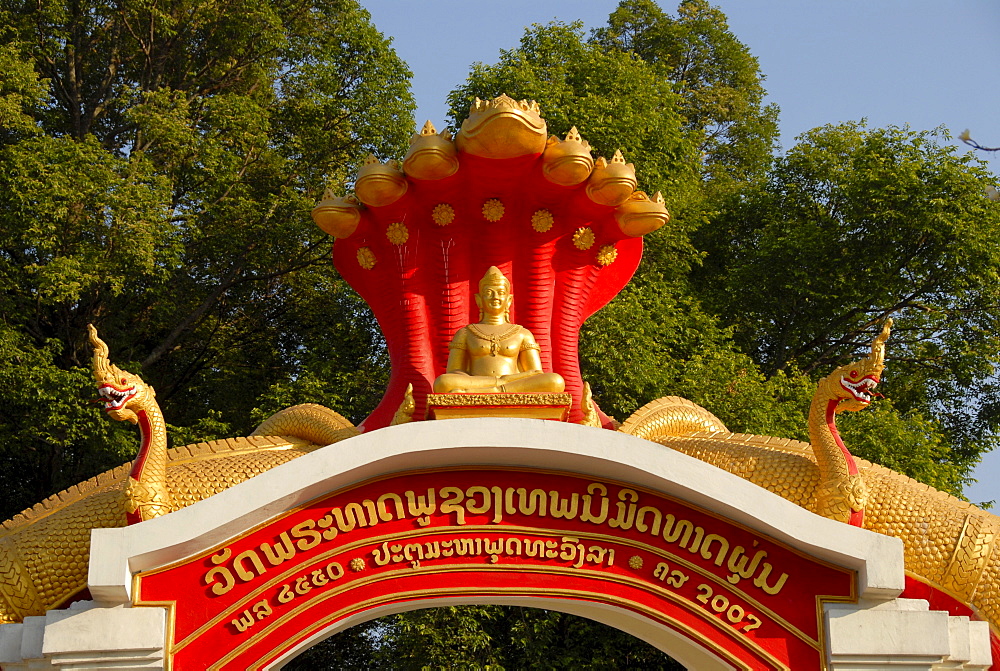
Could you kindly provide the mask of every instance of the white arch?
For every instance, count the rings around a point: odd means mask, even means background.
[[[463,419],[419,422],[377,430],[305,455],[180,511],[135,526],[93,531],[89,581],[91,595],[105,603],[129,603],[133,573],[162,566],[209,548],[283,512],[325,494],[377,476],[416,469],[463,466],[522,466],[571,472],[587,476],[629,482],[681,499],[775,538],[803,552],[859,572],[858,594],[864,599],[898,596],[904,585],[901,541],[821,518],[749,482],[696,459],[648,441],[612,431],[564,423],[522,419]]]
[[[625,608],[607,604],[566,599],[513,597],[481,597],[477,598],[444,598],[428,599],[378,607],[344,619],[314,635],[279,659],[271,668],[279,668],[310,647],[325,639],[349,628],[377,618],[412,610],[460,605],[500,605],[529,607],[563,612],[587,618],[626,632],[656,647],[686,667],[700,671],[730,671],[737,668],[671,628],[652,621]]]
[[[166,626],[162,608],[128,608],[133,574],[195,555],[304,503],[359,482],[394,473],[440,467],[485,466],[532,467],[630,483],[680,499],[780,541],[811,556],[857,571],[859,604],[827,605],[825,623],[829,668],[890,668],[903,663],[909,668],[986,668],[989,662],[988,627],[927,609],[926,602],[895,599],[905,586],[901,541],[823,519],[738,477],[654,443],[615,432],[555,422],[511,419],[469,419],[412,423],[371,432],[308,454],[180,511],[131,527],[93,531],[88,587],[97,602],[27,620],[22,624],[0,626],[0,663],[9,671],[90,659],[97,669],[112,663],[127,669],[131,660],[142,659],[142,668],[157,668],[155,659],[161,659]],[[618,606],[556,599],[507,596],[493,599],[449,599],[419,602],[419,607],[448,603],[500,603],[557,609],[598,620],[649,641],[688,666],[700,669],[731,669],[727,663],[666,627]],[[337,624],[314,636],[313,642],[358,622],[414,606],[388,605]]]

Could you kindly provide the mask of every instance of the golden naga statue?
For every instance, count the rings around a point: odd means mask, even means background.
[[[1000,542],[1000,518],[947,494],[884,467],[850,456],[837,431],[834,419],[839,412],[864,410],[871,402],[884,365],[885,345],[891,323],[890,319],[873,342],[869,357],[840,367],[819,382],[809,413],[810,444],[774,437],[732,433],[709,411],[680,397],[663,397],[637,410],[618,430],[652,441],[724,469],[820,515],[852,524],[903,540],[908,590],[913,582],[926,584],[967,605],[990,624],[995,636],[1000,626]],[[923,591],[917,598],[929,598]]]
[[[88,324],[89,339],[94,349],[93,374],[109,417],[118,421],[127,421],[140,426],[140,448],[125,482],[123,500],[127,522],[132,524],[165,514],[171,510],[171,496],[166,484],[166,425],[155,399],[155,390],[136,376],[110,364],[107,345],[99,338],[95,326]]]
[[[480,322],[467,324],[456,332],[451,342],[447,370],[434,381],[434,393],[500,392],[507,393],[562,392],[566,385],[560,374],[543,372],[539,354],[540,348],[530,331],[519,325],[509,323],[509,312],[513,298],[510,282],[496,266],[491,266],[480,282],[475,301],[480,310]]]

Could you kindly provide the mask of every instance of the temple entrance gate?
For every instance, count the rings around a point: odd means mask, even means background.
[[[190,507],[133,527],[94,530],[89,580],[95,606],[25,619],[22,645],[30,644],[28,630],[41,628],[44,660],[91,660],[85,669],[152,662],[165,668],[275,668],[322,638],[359,622],[402,610],[465,603],[513,604],[561,610],[601,621],[654,644],[692,669],[856,668],[907,663],[909,668],[936,668],[947,661],[955,668],[986,668],[988,662],[972,656],[989,637],[986,626],[894,598],[903,588],[902,551],[898,540],[820,518],[760,488],[689,457],[633,437],[562,423],[509,419],[468,419],[415,423],[375,431],[301,457]],[[907,627],[890,641],[877,634],[887,627],[897,629]],[[68,633],[88,631],[87,641]],[[160,650],[142,647],[159,639]]]

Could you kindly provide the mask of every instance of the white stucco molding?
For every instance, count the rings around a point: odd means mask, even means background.
[[[69,609],[49,611],[43,616],[28,617],[21,623],[0,626],[0,666],[6,671],[32,671],[38,669],[61,669],[77,671],[104,669],[144,671],[164,668],[167,622],[165,609],[156,607],[133,608],[113,607],[98,607],[90,601],[74,603]]]
[[[130,527],[93,531],[89,583],[93,598],[106,604],[129,603],[132,574],[176,561],[209,548],[287,510],[344,487],[377,476],[416,469],[471,465],[522,466],[572,472],[596,478],[625,481],[674,496],[775,538],[811,555],[859,571],[858,591],[861,597],[885,599],[899,595],[904,585],[901,541],[821,518],[732,474],[654,443],[620,433],[571,424],[524,419],[465,419],[419,422],[376,430],[308,454],[180,511]]]
[[[982,671],[989,668],[992,663],[989,638],[989,625],[985,622],[971,622],[967,617],[951,616],[946,612],[929,610],[926,600],[894,599],[882,602],[862,600],[859,604],[825,604],[828,661],[831,671],[842,671],[868,669],[896,669],[936,671],[947,669],[962,669],[968,671]]]

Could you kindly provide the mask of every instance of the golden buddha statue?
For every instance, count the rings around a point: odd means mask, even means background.
[[[493,265],[480,281],[475,300],[480,309],[480,321],[458,329],[451,342],[447,370],[434,381],[434,393],[512,393],[563,392],[566,384],[560,374],[543,372],[539,353],[540,349],[529,329],[509,322],[509,311],[512,301],[511,282]]]

